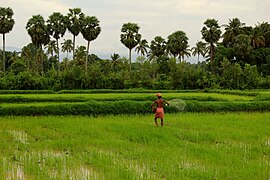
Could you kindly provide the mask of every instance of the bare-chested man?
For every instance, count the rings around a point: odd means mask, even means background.
[[[151,106],[152,108],[152,110],[155,106],[156,104],[156,109],[154,121],[155,121],[155,125],[158,127],[157,119],[160,118],[161,120],[161,126],[163,126],[164,112],[163,105],[165,102],[165,105],[169,105],[170,104],[163,99],[162,98],[161,93],[157,93],[156,95],[158,99],[153,102]]]

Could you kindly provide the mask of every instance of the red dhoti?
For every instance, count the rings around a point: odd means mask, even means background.
[[[164,117],[164,109],[162,108],[157,108],[156,111],[155,118],[158,118],[163,119]]]

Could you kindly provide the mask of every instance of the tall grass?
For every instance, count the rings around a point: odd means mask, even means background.
[[[90,117],[80,116],[64,116],[16,117],[12,116],[0,117],[0,179],[74,179],[206,179],[270,179],[270,163],[270,113],[218,113],[214,114],[202,113],[185,113],[181,114],[165,114],[164,127],[154,127],[153,115],[126,115]]]
[[[0,95],[0,102],[10,102],[8,103],[17,102],[85,102],[90,100],[107,101],[129,100],[144,101],[149,101],[156,100],[155,93],[107,93],[105,94],[10,94]],[[191,93],[165,93],[164,98],[168,100],[175,99],[189,100],[206,101],[249,101],[255,99],[251,96],[237,95],[224,94],[214,93],[195,93],[189,92]]]
[[[33,102],[29,103],[8,103],[0,104],[0,116],[14,115],[19,116],[50,115],[87,115],[91,116],[102,115],[111,114],[109,115],[126,114],[148,114],[152,113],[150,106],[153,101],[138,101],[130,100],[108,101],[94,101],[92,100],[87,102],[74,102],[64,103],[58,102],[54,103],[50,102],[37,103]],[[164,111],[169,113],[186,112],[241,112],[263,112],[270,111],[270,101],[213,101],[206,102],[194,101],[184,101],[180,99],[174,99],[168,102],[171,102],[171,106],[166,106]]]

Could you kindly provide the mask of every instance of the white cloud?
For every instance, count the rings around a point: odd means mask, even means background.
[[[30,39],[25,29],[26,22],[30,19],[32,15],[41,14],[45,19],[54,12],[61,12],[66,15],[69,8],[80,7],[85,14],[96,16],[100,21],[102,31],[99,37],[92,43],[91,50],[92,53],[105,54],[109,57],[110,54],[115,52],[123,55],[127,55],[126,49],[120,42],[120,30],[123,23],[130,22],[136,22],[141,27],[140,32],[149,42],[156,36],[160,35],[165,38],[174,31],[181,30],[186,31],[191,47],[202,37],[200,31],[203,26],[203,22],[208,18],[214,18],[218,20],[220,25],[228,23],[228,19],[237,17],[248,25],[253,25],[258,22],[269,21],[270,14],[268,9],[270,6],[270,0],[263,0],[259,1],[255,0],[180,0],[100,0],[36,0],[4,0],[1,4],[2,7],[11,7],[14,11],[14,16],[16,24],[13,30],[7,37],[7,45],[21,47],[30,42]],[[77,39],[78,44],[85,45],[86,43],[80,35]],[[65,39],[71,38],[70,33],[66,33]]]
[[[59,1],[53,0],[15,0],[17,1],[11,0],[5,0],[4,2],[0,2],[2,3],[1,7],[9,7],[13,9],[14,13],[15,24],[12,31],[8,34],[7,35],[7,46],[11,46],[22,47],[27,44],[31,41],[29,37],[25,28],[27,21],[34,15],[38,15],[38,14],[42,15],[45,19],[51,14],[54,12],[67,12],[67,7],[63,4],[59,3]]]
[[[56,0],[17,0],[15,1],[11,0],[7,0],[3,2],[2,6],[8,6],[12,8],[14,10],[15,14],[20,13],[20,15],[33,15],[38,14],[47,15],[51,12],[66,12],[68,7]]]

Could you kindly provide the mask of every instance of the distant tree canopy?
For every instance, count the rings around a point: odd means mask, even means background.
[[[123,23],[120,34],[120,41],[129,51],[128,58],[122,57],[116,52],[109,52],[111,59],[102,59],[96,55],[90,53],[90,42],[99,38],[101,31],[100,22],[97,17],[84,14],[80,8],[73,8],[65,15],[58,12],[52,13],[46,21],[42,15],[33,15],[28,21],[26,25],[27,32],[31,38],[31,42],[23,47],[20,53],[14,52],[5,52],[5,34],[11,32],[14,25],[13,12],[11,8],[0,7],[0,32],[3,36],[3,48],[0,52],[0,57],[2,61],[0,69],[0,89],[51,89],[55,90],[66,89],[99,89],[104,88],[114,89],[135,88],[158,89],[198,89],[213,88],[236,89],[270,88],[270,25],[267,21],[259,23],[253,27],[247,26],[237,18],[229,19],[228,24],[220,25],[216,19],[207,19],[202,25],[201,33],[202,39],[198,40],[194,47],[190,46],[188,37],[185,32],[179,29],[168,35],[166,39],[159,35],[150,40],[145,39],[139,31],[141,27],[136,23]],[[79,33],[87,41],[87,45],[76,45],[75,41]],[[186,58],[192,55],[198,59],[195,64],[187,63]],[[137,60],[131,60],[133,48],[139,55]],[[73,36],[73,40],[64,38],[69,31]],[[62,59],[60,52],[66,53]],[[68,55],[73,51],[72,58]],[[220,28],[224,26],[224,33]]]

